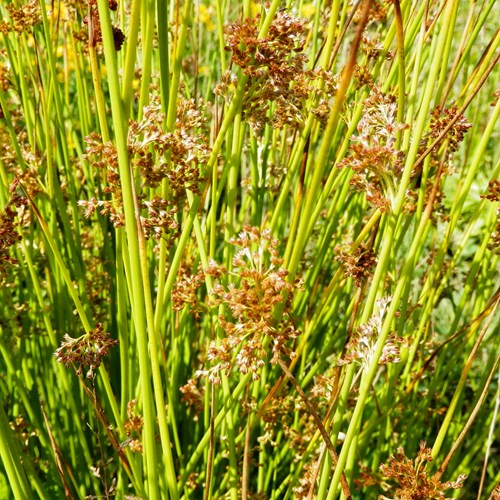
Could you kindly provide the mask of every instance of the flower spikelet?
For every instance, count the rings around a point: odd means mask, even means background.
[[[427,448],[425,442],[421,442],[419,451],[414,461],[406,457],[403,448],[399,447],[397,453],[389,459],[387,464],[383,464],[379,467],[383,475],[388,478],[396,481],[398,486],[395,492],[394,499],[403,500],[410,500],[445,499],[445,491],[449,489],[461,489],[466,476],[461,474],[456,481],[448,481],[443,483],[429,476],[425,470],[425,463],[432,461],[431,450]],[[389,500],[389,497],[382,496],[378,498]]]
[[[372,249],[367,249],[364,245],[360,245],[354,252],[341,252],[339,256],[337,256],[337,260],[341,262],[345,269],[345,277],[353,277],[355,286],[360,287],[372,275],[372,271],[377,262],[376,255]]]

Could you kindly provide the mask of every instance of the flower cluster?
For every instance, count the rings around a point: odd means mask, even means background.
[[[4,92],[6,92],[11,84],[9,78],[9,73],[10,73],[8,65],[4,63],[0,63],[0,89]],[[0,114],[0,118],[3,118],[2,114]],[[2,113],[1,110],[1,106],[0,109],[0,113]]]
[[[359,191],[365,191],[367,200],[383,211],[391,210],[396,194],[397,180],[403,168],[403,153],[395,148],[396,136],[397,132],[403,129],[404,125],[397,123],[397,104],[394,96],[386,94],[374,88],[369,96],[364,102],[364,110],[363,115],[357,126],[358,134],[351,138],[352,142],[350,149],[351,154],[337,165],[338,168],[351,168],[355,173],[349,182]]]
[[[384,47],[383,43],[380,40],[380,35],[368,36],[365,32],[362,36],[360,49],[367,55],[368,59],[373,60],[377,59],[383,53]],[[385,53],[385,59],[389,60],[393,59],[394,55],[390,50]]]
[[[131,120],[129,124],[128,139],[128,152],[132,169],[142,182],[137,189],[137,201],[141,214],[141,222],[146,238],[153,238],[157,240],[163,237],[172,242],[179,234],[179,224],[176,217],[178,210],[182,209],[187,190],[200,193],[200,183],[204,180],[203,167],[207,163],[211,153],[206,136],[202,134],[195,135],[194,131],[203,127],[206,121],[203,112],[206,104],[201,100],[197,102],[191,99],[179,102],[175,132],[164,132],[163,127],[165,117],[155,99],[144,110],[143,119],[139,122]],[[116,147],[110,142],[103,144],[101,137],[95,132],[86,137],[87,146],[84,159],[88,161],[97,169],[105,172],[107,182],[101,191],[111,197],[107,200],[99,200],[95,197],[77,202],[84,208],[85,217],[90,217],[98,208],[102,215],[108,215],[115,227],[124,225],[123,203]],[[168,183],[169,195],[165,198],[153,195],[151,199],[147,199],[146,192],[150,197],[153,189],[158,188],[165,179]]]
[[[144,420],[142,415],[136,413],[136,408],[137,400],[130,400],[127,405],[127,419],[124,424],[125,431],[128,438],[128,445],[132,451],[138,453],[142,453],[143,449],[141,440],[140,438],[142,431]]]
[[[377,262],[376,256],[372,249],[367,249],[362,243],[353,253],[349,252],[342,252],[335,258],[340,262],[341,262],[345,269],[345,277],[352,277],[354,280],[354,285],[359,287],[372,275],[372,271]]]
[[[445,499],[445,491],[449,489],[462,489],[463,483],[467,476],[463,475],[459,476],[456,481],[448,481],[443,483],[429,476],[425,470],[425,463],[432,461],[431,450],[425,446],[425,442],[421,442],[418,454],[415,460],[411,460],[405,456],[404,450],[401,446],[395,455],[390,458],[387,465],[383,464],[380,467],[381,472],[386,478],[395,480],[399,486],[394,493],[394,499],[403,500],[410,500],[418,498],[427,499]],[[387,496],[382,496],[381,499],[389,500]]]
[[[202,269],[200,269],[195,273],[191,273],[188,269],[181,267],[181,268],[178,274],[179,276],[175,283],[171,296],[173,310],[178,311],[182,310],[186,306],[188,306],[190,313],[199,318],[200,306],[197,291],[204,282],[204,274]]]
[[[203,179],[203,170],[210,156],[211,152],[206,135],[195,132],[204,128],[207,121],[205,114],[207,104],[202,98],[197,101],[193,99],[181,100],[177,103],[177,115],[175,128],[174,132],[164,132],[163,124],[165,117],[157,100],[153,99],[150,105],[145,107],[143,119],[139,122],[131,120],[129,124],[128,140],[130,157],[146,186],[155,188],[166,178],[173,197],[182,198],[187,188],[194,193],[199,193],[199,186]]]
[[[83,159],[88,161],[95,168],[105,172],[106,180],[102,189],[104,194],[110,194],[111,200],[99,200],[94,197],[87,201],[82,200],[77,203],[84,208],[84,214],[86,218],[90,217],[99,206],[101,215],[108,215],[116,228],[124,225],[123,205],[118,163],[118,157],[116,147],[111,142],[103,143],[100,135],[96,133],[91,133],[85,139],[87,146]]]
[[[435,172],[441,163],[444,174],[450,173],[454,156],[468,129],[472,126],[463,115],[458,115],[458,109],[455,104],[450,107],[442,109],[437,105],[431,112],[430,129],[422,138],[417,155],[421,160],[427,153],[431,172]],[[431,195],[434,197],[431,221],[435,221],[437,215],[447,219],[447,210],[443,202],[445,196],[440,187],[436,192],[432,175],[429,175],[424,190],[424,204],[428,201]],[[408,189],[405,211],[410,214],[414,212],[418,193],[412,189]],[[412,175],[413,184],[416,188],[420,187],[422,168],[420,161],[419,166],[413,170]],[[446,147],[444,151],[445,157],[442,154],[444,144]],[[449,127],[448,132],[443,133]]]
[[[63,363],[67,367],[71,365],[73,366],[78,376],[82,375],[84,367],[89,367],[86,376],[88,379],[95,377],[95,370],[101,365],[103,358],[109,354],[110,348],[117,345],[119,341],[110,337],[109,333],[104,332],[103,324],[98,323],[95,329],[76,339],[72,338],[67,334],[64,335],[64,339],[59,348],[55,351],[54,356],[58,362]]]
[[[448,152],[451,154],[455,153],[458,149],[460,144],[463,140],[466,132],[473,125],[462,115],[457,115],[458,111],[457,105],[453,104],[450,108],[441,109],[438,105],[431,111],[430,140],[438,138],[446,127],[452,122],[454,122],[442,140],[447,139],[448,142]],[[437,151],[442,143],[441,141],[435,146],[434,151]]]
[[[388,304],[391,298],[377,300],[378,313],[370,318],[367,323],[358,326],[346,345],[345,353],[342,358],[338,361],[339,366],[354,362],[358,362],[367,370],[373,361],[376,346],[382,327]],[[393,335],[389,335],[384,345],[382,354],[378,362],[381,364],[400,362],[400,346],[405,340]]]
[[[242,109],[245,117],[256,132],[267,123],[271,123],[274,128],[279,128],[288,123],[301,123],[303,102],[309,93],[308,75],[303,71],[307,59],[303,52],[305,40],[305,20],[295,18],[283,10],[278,12],[269,29],[267,36],[259,38],[260,15],[239,21],[226,27],[226,50],[231,51],[231,61],[241,68],[243,74],[249,78],[246,85]],[[215,93],[229,101],[231,97],[231,90],[237,82],[236,77],[228,73],[222,77],[222,82],[215,88]],[[267,113],[273,104],[272,118]]]
[[[185,385],[181,386],[179,389],[182,394],[181,400],[189,407],[193,410],[194,414],[193,420],[197,422],[199,418],[198,415],[203,411],[204,405],[204,389],[198,386],[199,379],[195,378],[190,378]]]
[[[290,284],[286,279],[287,271],[281,267],[283,261],[278,256],[278,241],[272,239],[269,230],[261,231],[256,227],[245,226],[243,232],[229,242],[240,248],[235,255],[232,263],[235,271],[231,275],[237,279],[225,286],[219,283],[213,288],[214,305],[223,305],[230,313],[230,320],[220,314],[219,321],[226,336],[209,344],[207,359],[214,364],[210,369],[198,371],[198,375],[207,375],[212,383],[220,383],[220,372],[229,373],[235,364],[242,373],[252,372],[254,380],[259,379],[259,371],[268,357],[268,347],[271,343],[272,356],[271,363],[275,363],[282,354],[292,358],[293,353],[287,346],[288,342],[298,336],[300,332],[294,326],[289,313],[293,292],[300,284]],[[226,272],[223,268],[214,264],[206,271],[218,278]],[[274,317],[276,306],[283,307],[281,322],[277,322]]]
[[[482,197],[494,203],[500,203],[500,179],[494,179],[489,182],[488,189],[488,193]],[[495,228],[492,234],[490,242],[488,248],[497,253],[500,253],[500,207],[497,210],[497,220]]]
[[[28,32],[36,25],[42,23],[42,16],[40,6],[38,0],[31,0],[26,3],[16,7],[14,3],[10,3],[5,7],[9,14],[10,19],[2,20],[0,23],[0,33],[6,34],[10,32],[14,32],[20,34],[24,32]]]
[[[21,238],[16,228],[16,222],[19,217],[19,213],[24,210],[27,204],[27,199],[14,192],[16,188],[17,182],[14,182],[10,188],[12,195],[10,200],[6,205],[0,215],[0,286],[5,287],[9,273],[11,267],[17,264],[17,260],[11,255],[10,250]]]

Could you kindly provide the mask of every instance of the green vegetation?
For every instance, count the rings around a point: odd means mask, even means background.
[[[289,499],[382,498],[386,499],[500,498],[498,441],[500,312],[500,138],[498,133],[500,33],[496,27],[495,0],[290,1],[166,0],[8,0],[0,6],[0,498]]]

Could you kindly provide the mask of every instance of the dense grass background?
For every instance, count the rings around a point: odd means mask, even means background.
[[[354,498],[499,498],[500,475],[498,460],[500,248],[499,47],[495,0],[261,2],[134,0],[31,0],[0,3],[0,498]]]

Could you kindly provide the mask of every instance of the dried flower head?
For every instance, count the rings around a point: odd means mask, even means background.
[[[195,273],[191,273],[186,267],[181,267],[178,278],[172,291],[171,298],[174,311],[180,311],[186,306],[188,306],[190,313],[199,318],[200,307],[199,300],[197,296],[197,291],[204,282],[204,274],[202,269],[200,269]]]
[[[430,140],[438,138],[446,127],[454,120],[454,123],[440,142],[435,146],[434,151],[437,152],[437,151],[444,140],[448,140],[448,152],[451,154],[455,153],[458,149],[459,145],[463,140],[466,132],[473,125],[462,115],[458,115],[458,108],[456,104],[454,104],[449,108],[441,109],[441,106],[437,106],[431,111]]]
[[[136,188],[138,207],[141,211],[140,220],[146,238],[165,238],[170,246],[179,235],[179,224],[176,213],[183,208],[187,190],[200,194],[200,184],[204,179],[204,167],[207,163],[211,153],[206,136],[198,131],[204,127],[206,120],[204,113],[205,104],[204,100],[182,100],[178,102],[176,127],[174,132],[164,132],[165,117],[157,100],[153,98],[151,104],[144,108],[143,119],[139,122],[133,120],[129,121],[128,138],[128,150],[131,167],[142,183]],[[102,191],[109,199],[100,200],[95,197],[77,202],[83,208],[85,217],[91,217],[98,208],[101,215],[108,215],[115,227],[124,225],[123,203],[116,147],[110,142],[103,144],[101,137],[95,132],[86,137],[87,148],[84,157],[95,168],[105,172],[106,182]],[[153,194],[164,180],[168,181],[169,192],[167,198]]]
[[[84,208],[85,217],[90,217],[98,207],[101,215],[108,215],[116,228],[125,225],[123,210],[123,203],[118,163],[118,156],[116,148],[111,142],[103,143],[100,135],[96,133],[91,133],[84,139],[87,144],[86,151],[83,157],[86,160],[95,168],[104,172],[106,180],[102,192],[109,195],[111,199],[107,200],[98,200],[93,197],[89,200],[79,200],[78,205]]]
[[[9,78],[10,70],[9,66],[5,63],[0,63],[0,89],[4,92],[6,92],[11,85],[10,79]],[[1,106],[0,108],[0,113],[1,111]],[[0,116],[0,118],[2,117],[4,116]]]
[[[266,230],[262,231],[255,227],[245,226],[239,236],[229,241],[239,249],[233,260],[233,272],[229,274],[234,280],[226,286],[219,283],[213,289],[214,303],[218,305],[223,304],[230,314],[229,319],[221,315],[218,320],[227,337],[209,343],[207,359],[214,364],[210,369],[200,371],[197,375],[208,375],[212,383],[220,382],[219,372],[230,373],[234,363],[242,373],[252,372],[254,379],[259,379],[259,372],[268,356],[268,344],[272,346],[272,363],[276,362],[280,355],[294,356],[286,344],[301,333],[294,327],[288,310],[294,291],[298,285],[290,284],[286,279],[287,271],[281,267],[283,261],[278,256],[278,241],[271,238],[270,232]],[[279,303],[283,308],[282,320],[277,325],[272,314]]]
[[[380,40],[380,34],[376,34],[373,36],[368,36],[365,32],[362,36],[361,45],[361,50],[367,55],[368,59],[376,60],[382,53],[384,49],[384,45]],[[394,54],[389,51],[385,54],[385,58],[389,60],[394,58]]]
[[[63,363],[67,367],[72,365],[79,376],[82,374],[84,368],[89,368],[86,374],[87,379],[95,377],[95,370],[101,365],[103,358],[109,354],[110,348],[117,345],[119,341],[110,337],[109,333],[104,332],[103,324],[96,324],[95,329],[76,339],[72,338],[67,334],[64,335],[64,340],[59,348],[55,351],[54,356],[58,362]]]
[[[339,360],[338,364],[341,365],[357,362],[361,364],[367,370],[373,361],[376,346],[391,297],[377,300],[378,313],[370,318],[368,322],[357,327],[346,346],[346,351],[343,357]],[[381,364],[400,362],[400,346],[405,340],[390,334],[385,342],[382,354],[378,362]]]
[[[394,499],[401,500],[432,500],[445,499],[445,491],[449,489],[461,489],[466,476],[461,474],[456,481],[448,481],[443,483],[429,476],[425,470],[425,463],[432,461],[431,450],[425,446],[425,442],[421,442],[419,451],[417,455],[416,459],[412,460],[406,457],[402,447],[398,448],[398,452],[389,459],[388,463],[380,466],[380,469],[385,477],[396,481],[398,486],[394,492]],[[380,499],[390,500],[389,497],[381,496]]]
[[[208,144],[208,139],[203,132],[207,119],[206,112],[207,103],[202,99],[195,101],[194,99],[180,100],[177,104],[177,113],[176,126],[174,132],[165,132],[163,124],[165,117],[161,110],[161,105],[154,97],[150,104],[144,108],[143,119],[139,122],[131,120],[129,124],[128,140],[130,156],[134,166],[138,171],[146,187],[157,187],[164,179],[168,179],[172,196],[180,201],[184,198],[186,189],[199,194],[199,186],[204,178],[204,168],[211,154],[211,150]]]

